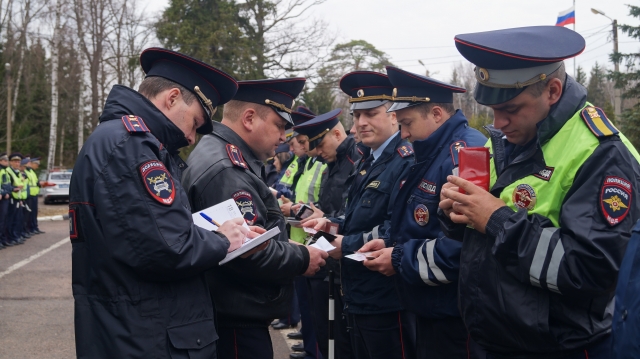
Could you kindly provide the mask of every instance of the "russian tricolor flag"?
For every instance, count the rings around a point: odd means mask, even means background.
[[[575,24],[575,9],[576,8],[572,7],[568,9],[559,13],[557,20],[556,26],[565,26],[571,24]]]

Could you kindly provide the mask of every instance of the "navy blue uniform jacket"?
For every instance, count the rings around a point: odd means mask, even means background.
[[[215,356],[217,335],[214,324],[213,309],[203,272],[215,266],[226,254],[229,244],[225,238],[194,225],[188,200],[180,181],[183,164],[176,151],[187,144],[184,134],[149,101],[137,92],[122,86],[114,86],[106,102],[99,124],[84,145],[75,164],[70,186],[70,234],[72,245],[72,287],[75,304],[75,331],[77,358],[211,358]],[[130,132],[121,118],[127,115],[140,116],[144,122]]]
[[[394,268],[399,275],[394,276],[402,303],[407,309],[423,317],[430,318],[460,317],[457,305],[457,283],[460,259],[461,242],[445,237],[440,228],[437,213],[442,185],[447,183],[447,177],[457,165],[458,150],[463,147],[483,147],[487,140],[480,132],[470,127],[463,113],[459,110],[430,136],[424,140],[413,142],[415,161],[394,205],[390,231],[387,236],[394,247],[392,254],[392,261]]]
[[[358,187],[352,185],[349,191],[345,213],[344,220],[337,219],[331,220],[340,224],[340,233],[344,235],[342,246],[343,255],[351,254],[358,250],[367,242],[373,239],[382,238],[390,224],[393,207],[403,179],[409,166],[413,163],[413,151],[408,141],[402,140],[399,132],[368,170]],[[353,314],[372,314],[393,312],[402,309],[395,288],[392,278],[367,269],[362,263],[346,258],[341,258],[341,280],[346,311]],[[360,171],[360,166],[354,175]]]

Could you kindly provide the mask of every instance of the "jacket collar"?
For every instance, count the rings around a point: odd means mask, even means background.
[[[453,140],[452,136],[462,127],[468,127],[468,122],[462,111],[456,109],[456,113],[447,120],[433,133],[427,138],[423,140],[415,141],[412,143],[414,150],[416,163],[422,162],[434,156],[436,156],[441,152],[437,149],[449,144]]]
[[[538,124],[538,143],[542,145],[552,138],[564,125],[570,119],[585,105],[587,98],[587,93],[586,89],[572,78],[567,76],[561,99],[557,103],[552,106],[548,115],[545,119]]]
[[[246,142],[236,133],[232,129],[221,123],[217,122],[213,122],[213,130],[212,134],[222,139],[228,143],[232,144],[238,147],[241,152],[244,159],[250,167],[253,172],[259,177],[261,176],[261,169],[263,165],[263,162],[257,158]]]
[[[337,153],[336,158],[342,158],[350,154],[349,153],[349,152],[355,144],[355,139],[352,137],[348,137],[337,147],[336,151]]]
[[[173,154],[177,153],[179,149],[188,145],[188,143],[183,132],[172,122],[150,101],[140,93],[122,85],[115,85],[109,94],[102,113],[99,119],[100,123],[112,120],[119,120],[124,116],[129,115],[133,115],[141,117],[154,136],[166,147],[169,152]]]

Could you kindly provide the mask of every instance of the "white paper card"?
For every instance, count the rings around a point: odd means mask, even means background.
[[[325,237],[321,236],[316,242],[316,243],[309,245],[312,247],[328,252],[333,250],[337,248],[335,247],[328,242]]]
[[[255,238],[251,239],[247,238],[245,243],[241,247],[226,255],[226,257],[218,265],[222,265],[246,253],[268,240],[274,237],[280,233],[280,229],[277,227],[275,227],[270,230]]]
[[[315,234],[318,232],[314,229],[309,227],[303,227],[304,232],[311,234]]]
[[[234,199],[229,199],[220,203],[193,214],[192,215],[194,224],[202,228],[211,231],[217,230],[219,226],[217,226],[203,216],[203,214],[208,217],[221,224],[229,220],[236,218],[242,218],[243,216],[238,207]],[[245,221],[242,225],[247,229],[249,228]]]
[[[367,257],[369,257],[371,256],[371,252],[359,253],[361,252],[357,252],[355,253],[350,255],[346,255],[345,257],[356,261],[363,261],[367,259]]]

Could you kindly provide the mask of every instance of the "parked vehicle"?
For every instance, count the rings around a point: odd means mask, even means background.
[[[44,172],[41,176],[41,180],[47,182],[40,192],[44,199],[44,203],[47,204],[58,201],[69,201],[69,186],[72,173],[72,170],[60,169],[55,169],[48,173]]]

